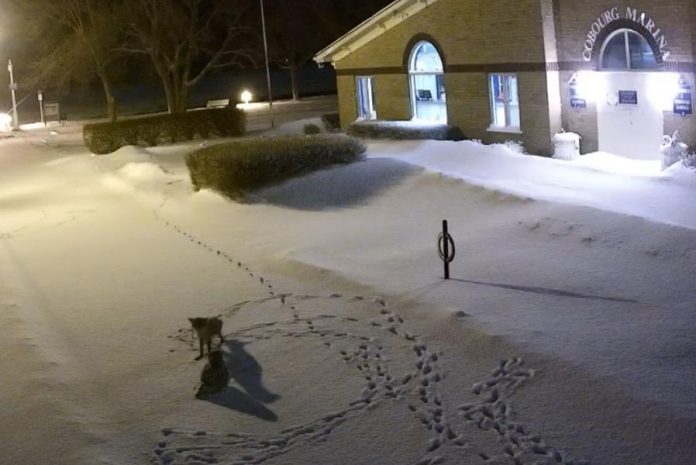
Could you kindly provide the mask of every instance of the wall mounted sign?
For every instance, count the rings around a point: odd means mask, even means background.
[[[638,105],[638,95],[637,91],[629,90],[619,90],[618,94],[619,98],[618,104],[631,105]]]
[[[578,109],[582,109],[586,108],[587,104],[586,100],[579,90],[578,80],[576,76],[573,76],[569,83],[568,91],[571,108]]]
[[[582,54],[584,61],[591,61],[593,52],[597,39],[600,34],[610,23],[623,19],[631,21],[642,26],[652,35],[656,42],[663,60],[665,60],[670,54],[668,47],[668,43],[662,30],[648,14],[635,8],[627,7],[623,15],[618,6],[601,13],[597,19],[592,23],[586,37]]]
[[[571,98],[570,102],[571,104],[571,108],[578,109],[584,109],[587,107],[587,103],[586,99],[576,98]]]
[[[693,115],[693,109],[692,88],[690,84],[683,79],[680,79],[679,86],[679,91],[674,99],[673,106],[673,113],[682,116]]]

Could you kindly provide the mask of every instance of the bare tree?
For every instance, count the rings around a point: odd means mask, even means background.
[[[248,0],[129,0],[132,14],[130,29],[131,46],[121,50],[145,54],[151,59],[153,66],[163,85],[170,113],[186,111],[187,98],[191,89],[213,70],[224,67],[236,66],[253,62],[250,41],[251,29],[245,25],[249,9]]]
[[[324,0],[278,0],[268,2],[267,8],[269,47],[269,53],[274,63],[279,67],[288,71],[290,75],[292,96],[295,101],[300,98],[297,72],[311,59],[314,54],[327,39],[327,32],[324,27],[323,17],[328,3]]]
[[[123,33],[119,19],[121,12],[118,2],[98,0],[18,0],[14,4],[24,24],[34,26],[25,28],[25,32],[31,33],[35,42],[34,51],[38,57],[31,66],[33,76],[31,84],[38,86],[43,85],[61,90],[74,83],[85,83],[97,76],[102,85],[106,101],[108,117],[112,121],[116,120],[116,104],[112,86],[112,68],[119,55],[117,49]]]
[[[299,89],[297,72],[308,63],[317,51],[391,1],[392,0],[352,0],[347,2],[338,0],[264,0],[269,24],[270,54],[275,64],[290,73],[291,85],[293,99],[299,99]]]

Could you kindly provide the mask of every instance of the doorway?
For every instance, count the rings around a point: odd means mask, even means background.
[[[656,97],[660,73],[620,72],[606,72],[602,74],[605,87],[605,98],[598,101],[598,134],[599,150],[637,159],[660,159],[659,148],[664,132],[664,119],[662,102]]]

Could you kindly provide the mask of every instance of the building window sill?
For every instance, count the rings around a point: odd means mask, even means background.
[[[508,133],[511,134],[522,134],[521,128],[517,127],[509,127],[493,126],[489,126],[487,129],[488,132]]]

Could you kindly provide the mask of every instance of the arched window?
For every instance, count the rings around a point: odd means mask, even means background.
[[[630,29],[621,29],[610,35],[605,42],[601,50],[600,59],[600,68],[608,70],[623,70],[646,69],[658,68],[658,66],[655,56],[651,47],[647,40],[640,34]]]
[[[409,62],[409,72],[413,113],[415,119],[429,121],[447,123],[446,99],[443,61],[435,46],[427,41],[419,41],[413,48]]]

